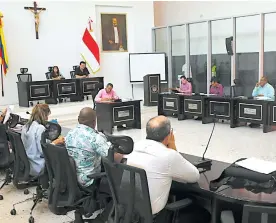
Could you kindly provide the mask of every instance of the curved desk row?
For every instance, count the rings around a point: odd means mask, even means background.
[[[89,95],[93,94],[95,96],[99,90],[103,88],[104,81],[102,77],[96,77],[94,78],[71,79],[51,80],[42,81],[22,82],[17,82],[18,94],[19,102],[19,106],[25,107],[29,107],[29,102],[32,101],[50,99],[54,99],[68,97],[82,98],[85,95]]]
[[[158,115],[177,116],[179,121],[187,118],[196,116],[202,118],[202,123],[205,124],[213,122],[214,117],[221,119],[229,120],[231,129],[246,123],[262,124],[264,133],[272,131],[272,126],[276,126],[276,101],[266,101],[262,100],[246,99],[225,97],[197,95],[189,95],[177,94],[163,93],[159,94],[158,107]]]
[[[260,207],[264,207],[275,208],[275,215],[276,213],[276,192],[269,194],[261,192],[262,193],[254,193],[245,189],[235,189],[229,186],[222,186],[216,191],[210,191],[210,182],[218,178],[226,167],[227,167],[231,164],[219,161],[213,160],[212,163],[211,169],[203,173],[201,173],[199,182],[196,184],[188,184],[173,182],[172,187],[176,193],[182,194],[186,192],[191,193],[204,198],[210,199],[212,202],[212,223],[216,223],[220,222],[220,214],[222,210],[221,202],[231,205],[256,205]],[[192,163],[201,158],[199,157],[185,154],[181,154]],[[255,223],[254,221],[249,223]]]

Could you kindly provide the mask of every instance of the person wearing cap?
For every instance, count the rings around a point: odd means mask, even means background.
[[[213,77],[212,76],[210,89],[209,93],[215,95],[219,96],[223,96],[224,95],[224,91],[223,86],[219,83],[218,82],[217,78]]]

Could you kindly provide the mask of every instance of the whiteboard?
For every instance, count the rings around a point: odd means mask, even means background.
[[[160,74],[161,81],[166,81],[165,53],[130,53],[129,56],[129,68],[130,82],[143,82],[143,78],[145,75],[152,74]]]

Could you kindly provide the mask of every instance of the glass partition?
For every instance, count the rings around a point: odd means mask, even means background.
[[[171,37],[172,51],[172,86],[174,87],[179,86],[179,81],[178,76],[185,74],[188,78],[189,75],[186,75],[184,70],[186,61],[185,59],[186,51],[186,39],[185,41],[186,35],[186,29],[185,25],[181,25],[183,26],[175,26],[171,28],[171,33],[172,39]]]
[[[159,29],[155,29],[155,52],[166,52],[167,54],[168,46],[168,41],[167,32],[167,28],[157,28]]]
[[[244,95],[251,96],[254,88],[259,78],[259,60],[260,38],[260,14],[255,16],[241,17],[236,19],[236,54],[237,52],[236,59],[236,78],[239,79],[244,89]]]
[[[190,44],[190,57],[189,55],[190,64],[191,76],[193,80],[193,91],[197,93],[207,93],[207,63],[208,41],[208,27],[207,22],[202,22],[204,23],[199,23],[189,24]]]
[[[275,24],[276,18],[276,13],[273,13],[269,14],[265,14],[264,33],[264,73],[263,75],[268,77],[269,82],[274,85],[276,84],[276,43],[275,45],[276,39],[276,28]]]
[[[228,38],[233,36],[233,23],[231,19],[227,19],[223,20],[211,21],[212,47],[212,63],[211,70],[212,76],[215,76],[224,87],[224,94],[226,95],[230,95],[231,79],[231,55],[227,54],[225,41],[227,37]]]

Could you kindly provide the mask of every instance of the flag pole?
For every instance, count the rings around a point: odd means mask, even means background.
[[[1,72],[1,83],[2,93],[2,97],[4,97],[4,90],[3,77],[3,71],[2,67],[3,69],[2,65],[3,66],[1,63],[1,70],[0,68]]]

